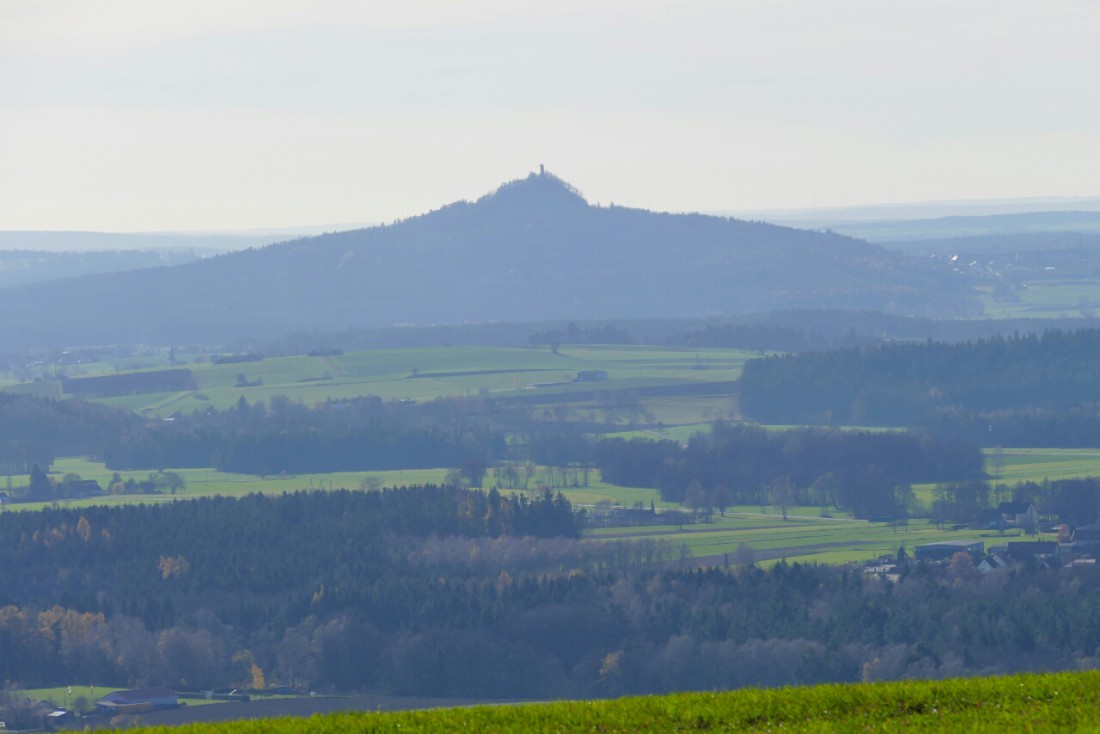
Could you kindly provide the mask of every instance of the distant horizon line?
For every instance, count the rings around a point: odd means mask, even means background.
[[[671,213],[744,218],[775,218],[779,221],[823,219],[832,221],[835,215],[854,215],[862,211],[865,215],[854,217],[864,221],[876,221],[866,215],[906,209],[943,209],[973,207],[999,209],[995,211],[966,213],[951,213],[931,212],[921,215],[910,215],[909,219],[935,219],[950,216],[993,216],[1005,214],[1100,212],[1100,194],[1079,196],[1045,196],[928,200],[811,207],[787,207],[756,209],[686,210],[666,210]],[[393,219],[367,222],[340,222],[320,224],[260,227],[164,230],[104,230],[71,228],[63,229],[0,229],[0,234],[71,235],[112,235],[150,237],[231,237],[257,239],[284,236],[308,236],[375,227],[409,218],[399,217]],[[1042,207],[1038,209],[1000,209],[1030,205]],[[882,221],[900,219],[895,215],[881,217]],[[1089,204],[1089,208],[1071,208],[1075,204]],[[627,208],[640,208],[624,204],[615,204]],[[461,198],[457,201],[477,201]]]

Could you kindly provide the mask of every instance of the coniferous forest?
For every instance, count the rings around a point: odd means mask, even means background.
[[[1100,329],[1084,329],[1070,332],[1052,331],[1007,337],[995,336],[957,344],[933,342],[887,344],[871,348],[855,348],[765,358],[747,362],[741,381],[740,403],[746,415],[761,422],[916,427],[952,439],[964,439],[984,445],[1094,447],[1100,440]]]
[[[945,567],[907,566],[894,584],[855,570],[792,564],[761,570],[742,559],[732,567],[698,571],[665,545],[577,540],[576,515],[561,496],[520,497],[443,487],[419,487],[371,493],[339,492],[172,502],[156,506],[106,507],[0,514],[0,677],[34,686],[66,679],[196,688],[264,679],[286,685],[345,691],[366,689],[404,695],[507,697],[585,697],[691,689],[986,674],[1019,670],[1094,667],[1100,642],[1100,571],[1076,569],[1068,576],[1024,564],[1014,573],[984,577],[961,557]]]
[[[811,428],[772,432],[748,425],[728,425],[719,421],[709,432],[695,435],[684,446],[677,442],[614,438],[595,443],[591,454],[606,480],[623,486],[657,487],[665,501],[686,502],[693,484],[713,488],[721,485],[727,488],[729,504],[769,504],[774,498],[777,480],[785,480],[798,495],[787,498],[787,504],[834,505],[859,517],[896,516],[904,512],[904,488],[913,483],[947,481],[984,476],[982,456],[974,444],[956,441],[943,441],[923,435],[898,432],[847,431]]]

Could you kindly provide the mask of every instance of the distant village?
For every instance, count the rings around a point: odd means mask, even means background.
[[[95,686],[89,686],[86,696],[82,687],[77,689],[74,696],[74,687],[69,686],[65,695],[66,705],[62,706],[47,700],[35,700],[16,691],[5,691],[0,699],[0,731],[58,731],[115,728],[119,725],[135,725],[139,722],[131,717],[141,714],[179,709],[187,705],[187,700],[200,701],[228,701],[247,702],[252,698],[249,694],[234,690],[181,693],[165,688],[146,688],[126,690],[111,690],[93,702],[88,699],[95,695]]]
[[[954,571],[963,575],[985,575],[1026,565],[1041,569],[1052,569],[1077,566],[1094,567],[1097,561],[1097,552],[1100,547],[1100,523],[1076,527],[1065,524],[1041,525],[1037,508],[1031,502],[1002,502],[998,507],[982,511],[968,527],[976,531],[1018,532],[1014,537],[1035,536],[1042,532],[1056,535],[1056,540],[1029,539],[1025,540],[1002,540],[998,538],[986,538],[995,541],[986,546],[986,540],[978,539],[949,540],[916,545],[911,558],[903,546],[895,556],[887,556],[866,564],[866,572],[893,581],[900,579],[901,572],[911,561]]]

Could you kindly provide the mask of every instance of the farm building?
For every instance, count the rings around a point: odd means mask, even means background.
[[[975,557],[981,556],[984,552],[984,542],[975,540],[959,540],[955,541],[944,541],[915,546],[915,557],[916,561],[928,560],[932,561],[947,560],[953,557],[956,553],[963,552]]]
[[[1039,517],[1036,507],[1031,502],[1002,502],[997,509],[1004,519],[1006,524],[1010,526],[1021,527],[1037,527],[1039,523]]]
[[[68,499],[81,499],[99,496],[103,494],[102,488],[96,480],[81,480],[64,482],[59,486],[59,491],[62,496]]]
[[[604,370],[583,370],[578,372],[574,382],[586,382],[603,381],[608,379],[608,373]]]
[[[1001,530],[1011,527],[1036,528],[1040,520],[1035,505],[1028,502],[1002,502],[997,508],[984,510],[978,514],[971,524],[971,529],[994,529]]]
[[[1007,552],[1009,556],[1015,560],[1021,561],[1030,558],[1044,558],[1056,555],[1058,551],[1058,543],[1049,541],[1029,541],[1027,542],[1009,542],[1007,545]]]
[[[1073,552],[1080,555],[1086,555],[1095,554],[1100,547],[1100,526],[1096,525],[1079,526],[1072,532]]]
[[[995,571],[1009,568],[1009,564],[1000,554],[992,553],[981,560],[977,565],[977,570],[984,575]]]
[[[97,709],[113,714],[138,713],[158,709],[174,707],[179,705],[179,695],[170,690],[162,688],[144,688],[138,689],[118,691],[108,694],[96,702]]]

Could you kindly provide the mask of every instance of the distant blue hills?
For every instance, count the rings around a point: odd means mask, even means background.
[[[546,172],[511,182],[473,202],[462,201],[393,224],[295,239],[168,266],[98,274],[0,289],[0,339],[8,348],[127,343],[222,343],[243,338],[270,338],[293,332],[388,326],[584,319],[705,317],[789,309],[832,308],[869,310],[928,317],[970,315],[978,309],[969,284],[944,266],[837,233],[812,231],[717,216],[657,213],[639,209],[591,206],[571,185]]]

